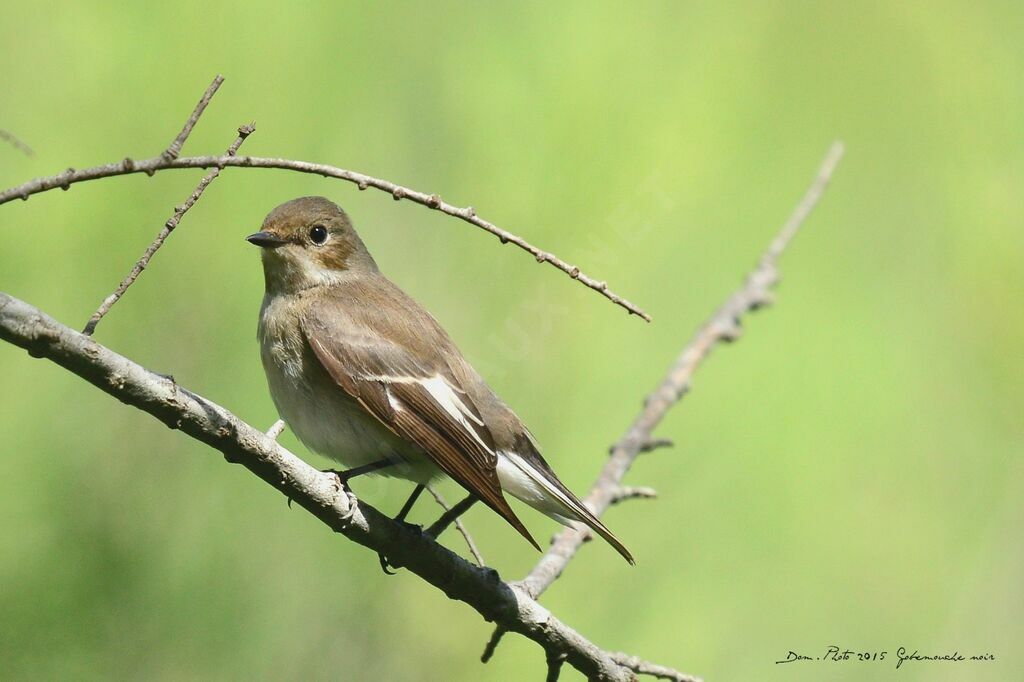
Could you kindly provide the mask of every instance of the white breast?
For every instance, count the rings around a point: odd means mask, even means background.
[[[418,449],[395,435],[364,409],[360,404],[332,382],[323,381],[323,372],[304,364],[317,361],[304,352],[305,344],[296,318],[282,312],[286,301],[265,299],[260,319],[259,334],[262,360],[272,398],[280,415],[303,443],[310,449],[350,468],[386,459],[396,459],[399,463],[379,473],[425,483],[440,472]]]

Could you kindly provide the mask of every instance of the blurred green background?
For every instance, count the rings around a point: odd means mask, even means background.
[[[0,124],[36,149],[34,159],[0,144],[0,185],[158,151],[168,145],[215,72],[227,78],[183,153],[220,153],[245,121],[258,123],[243,152],[327,162],[441,194],[583,267],[655,316],[649,326],[526,255],[452,218],[337,181],[277,171],[228,169],[215,183],[97,332],[97,340],[225,405],[256,426],[275,421],[254,342],[262,279],[256,250],[242,240],[274,205],[299,195],[324,194],[347,208],[385,272],[434,312],[478,368],[528,423],[566,483],[584,493],[615,441],[695,328],[738,284],[805,189],[831,140],[842,137],[848,149],[829,192],[785,258],[778,306],[748,318],[742,342],[716,352],[658,433],[677,446],[642,458],[627,480],[659,489],[661,499],[616,507],[606,519],[639,559],[632,569],[603,544],[589,545],[542,601],[593,641],[716,680],[1008,680],[1024,675],[1023,355],[1024,7],[1014,2],[558,4],[296,4],[252,3],[35,3],[0,24]],[[242,469],[54,366],[0,344],[0,678],[542,680],[544,658],[534,644],[511,635],[486,668],[477,660],[491,629],[474,613],[407,573],[385,579],[373,554],[339,538]],[[79,329],[203,174],[197,170],[86,183],[0,207],[0,287]],[[489,563],[510,579],[522,576],[538,556],[485,508],[467,519]],[[791,650],[818,657],[832,644],[858,651],[889,651],[887,663],[773,664]],[[891,663],[898,646],[929,652],[994,653],[995,663]],[[354,489],[379,508],[394,513],[410,490],[407,483],[360,479]],[[538,538],[555,531],[553,522],[523,511]],[[438,512],[422,501],[415,518],[426,522]],[[327,468],[286,434],[283,443]]]

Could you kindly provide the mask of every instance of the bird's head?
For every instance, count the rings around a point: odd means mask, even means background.
[[[316,286],[332,284],[347,276],[376,270],[376,265],[352,225],[346,213],[337,205],[323,197],[302,197],[279,205],[265,218],[260,231],[246,237],[247,241],[261,247],[267,291],[274,293],[292,293]]]

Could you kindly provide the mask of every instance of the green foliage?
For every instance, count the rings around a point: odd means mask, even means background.
[[[631,569],[606,546],[590,545],[543,601],[594,641],[714,679],[886,679],[895,670],[878,664],[772,664],[791,649],[818,656],[832,643],[857,650],[909,648],[995,653],[997,663],[958,668],[922,663],[901,667],[900,680],[1011,679],[1022,672],[1022,397],[1024,314],[1019,298],[1024,249],[1021,6],[1002,2],[607,4],[294,5],[259,1],[233,6],[208,2],[35,4],[0,24],[0,124],[35,148],[34,159],[0,144],[0,185],[131,156],[151,157],[169,143],[215,72],[227,77],[183,153],[222,152],[242,122],[258,124],[243,152],[327,162],[436,192],[582,267],[655,316],[647,326],[561,274],[451,218],[339,182],[277,171],[227,169],[97,331],[97,339],[263,426],[275,421],[253,338],[263,285],[256,252],[243,241],[274,205],[302,194],[325,194],[347,208],[383,269],[437,315],[475,364],[532,428],[565,481],[582,493],[641,402],[696,327],[739,282],[803,191],[831,139],[844,139],[848,153],[820,207],[784,259],[778,307],[750,318],[740,344],[716,351],[689,395],[658,431],[678,447],[643,457],[628,480],[657,487],[660,499],[627,503],[606,518],[639,560]],[[490,629],[475,615],[407,574],[385,579],[373,555],[336,537],[249,474],[58,369],[0,345],[0,677],[7,679],[323,678],[436,680],[538,679],[544,659],[532,644],[510,636],[485,670],[477,660]],[[198,170],[86,183],[0,207],[0,288],[80,327],[203,174]],[[476,508],[467,521],[487,559],[510,579],[530,568],[536,554],[492,513]],[[408,485],[368,479],[354,489],[384,510],[398,510]],[[523,512],[538,538],[556,530],[548,520]],[[438,512],[424,500],[414,514],[425,523]]]

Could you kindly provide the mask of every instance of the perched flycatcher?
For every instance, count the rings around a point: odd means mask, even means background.
[[[539,546],[509,506],[504,491],[562,523],[581,520],[614,547],[630,564],[634,562],[628,550],[557,477],[540,453],[533,435],[470,365],[435,319],[381,273],[342,208],[322,197],[304,197],[280,205],[267,216],[260,231],[246,238],[261,247],[266,289],[261,309],[258,332],[262,359],[272,398],[282,418],[307,447],[350,468],[341,478],[373,471],[410,480],[422,486],[445,473],[501,516],[539,550]]]

